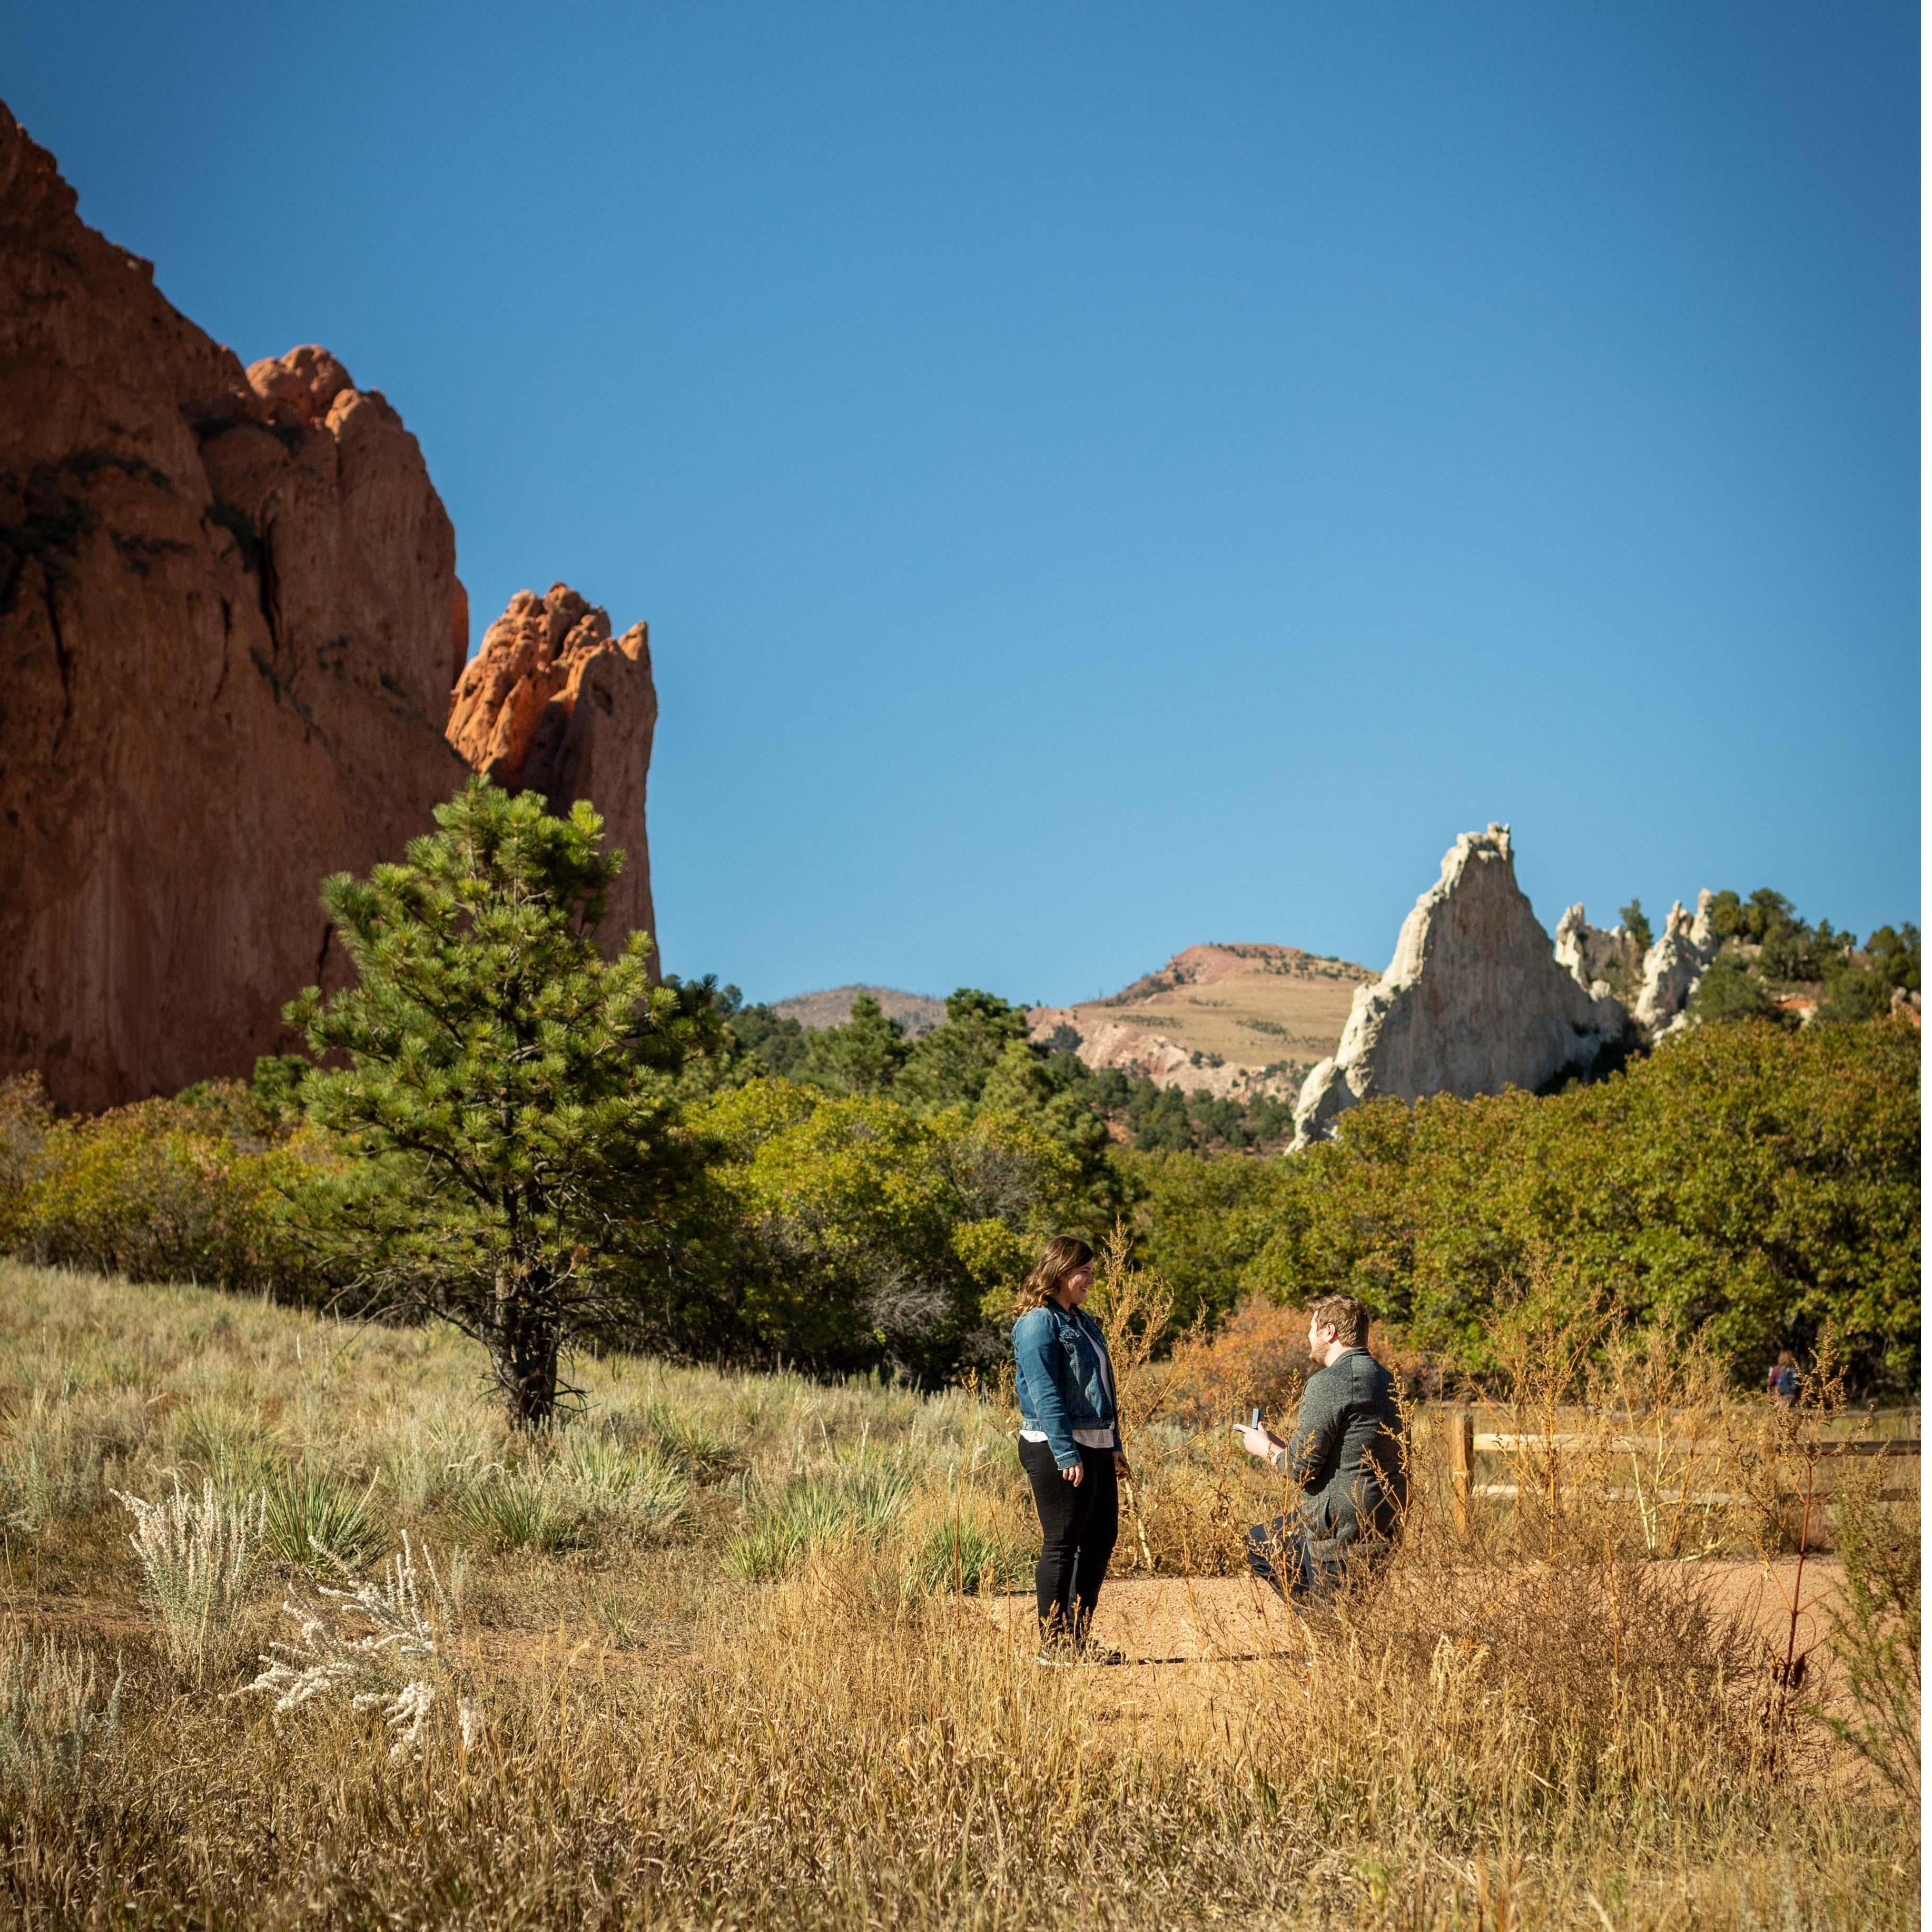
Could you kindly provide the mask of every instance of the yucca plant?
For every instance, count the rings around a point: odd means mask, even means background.
[[[359,1492],[324,1473],[306,1470],[288,1472],[268,1487],[264,1515],[264,1546],[268,1555],[292,1564],[355,1570],[368,1561],[381,1541],[382,1531],[371,1505],[374,1483]]]
[[[728,1437],[674,1410],[661,1400],[652,1400],[646,1412],[643,1426],[661,1453],[701,1482],[716,1479],[740,1462],[740,1453]]]
[[[983,1523],[965,1514],[953,1514],[930,1524],[918,1550],[909,1580],[918,1588],[930,1593],[957,1592],[967,1594],[1018,1587],[1028,1579],[1034,1561],[1031,1548],[1003,1538]]]
[[[740,1574],[756,1580],[782,1574],[816,1550],[845,1540],[877,1542],[895,1522],[911,1494],[912,1478],[902,1469],[860,1466],[827,1475],[795,1478],[768,1503],[730,1547],[728,1560]]]
[[[552,1467],[549,1478],[585,1512],[640,1540],[657,1540],[669,1534],[685,1517],[688,1508],[689,1486],[680,1470],[654,1451],[633,1451],[607,1432],[586,1430],[569,1435]]]
[[[282,1465],[282,1454],[252,1412],[218,1397],[204,1396],[188,1404],[179,1414],[180,1449],[188,1459],[224,1490],[232,1492],[260,1488],[269,1482]]]
[[[585,1514],[544,1480],[541,1474],[526,1472],[515,1474],[499,1474],[463,1494],[454,1514],[487,1548],[501,1552],[527,1551],[553,1554],[578,1546],[585,1539]]]

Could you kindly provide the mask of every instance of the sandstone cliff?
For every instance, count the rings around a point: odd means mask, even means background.
[[[1342,1111],[1373,1095],[1394,1095],[1409,1101],[1443,1091],[1466,1097],[1514,1086],[1535,1090],[1568,1068],[1585,1068],[1626,1036],[1625,1010],[1606,989],[1593,993],[1557,962],[1550,940],[1516,880],[1508,826],[1492,824],[1486,832],[1462,835],[1443,860],[1439,881],[1420,897],[1402,927],[1394,960],[1380,981],[1358,988],[1336,1053],[1310,1072],[1298,1099],[1296,1147],[1328,1134]]]
[[[0,106],[0,1073],[40,1070],[60,1105],[94,1108],[248,1068],[280,1041],[280,1008],[293,992],[340,967],[316,896],[323,876],[398,855],[467,769],[443,735],[469,629],[452,528],[416,442],[390,405],[318,347],[244,368],[159,293],[151,266],[85,226],[53,162]],[[642,760],[589,722],[634,702],[640,649],[582,668],[551,757],[570,784],[605,798],[605,776],[621,767],[617,817],[643,808]],[[631,846],[631,890],[650,902],[640,824]]]
[[[520,591],[487,632],[477,655],[463,670],[449,702],[448,740],[467,764],[512,789],[538,791],[555,811],[578,799],[590,799],[604,817],[607,839],[626,853],[626,864],[608,909],[603,931],[614,946],[633,928],[656,934],[646,830],[646,791],[657,709],[646,624],[638,623],[614,640],[607,613],[560,583],[544,597]]]

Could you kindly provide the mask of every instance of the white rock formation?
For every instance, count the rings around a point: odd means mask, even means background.
[[[1295,1148],[1328,1135],[1341,1112],[1369,1096],[1389,1094],[1410,1101],[1444,1091],[1466,1098],[1514,1085],[1534,1090],[1568,1067],[1585,1067],[1628,1034],[1628,1015],[1606,988],[1597,994],[1558,962],[1550,940],[1515,880],[1508,826],[1492,824],[1486,832],[1463,834],[1443,860],[1440,881],[1421,896],[1402,925],[1393,962],[1379,982],[1358,988],[1338,1052],[1310,1073],[1297,1102]]]
[[[1642,970],[1642,955],[1634,935],[1622,925],[1607,930],[1591,926],[1581,903],[1569,907],[1556,926],[1554,951],[1556,958],[1587,992],[1601,983],[1607,992],[1613,974],[1626,968],[1634,978]]]
[[[1640,1030],[1652,1042],[1689,1024],[1688,1004],[1705,970],[1717,956],[1722,941],[1712,926],[1714,895],[1707,889],[1700,892],[1695,918],[1675,902],[1664,931],[1644,957],[1642,984],[1634,1016]]]

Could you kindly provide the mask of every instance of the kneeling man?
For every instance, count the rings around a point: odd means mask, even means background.
[[[1292,1601],[1332,1589],[1340,1581],[1345,1560],[1375,1557],[1386,1551],[1400,1531],[1408,1491],[1402,1424],[1392,1375],[1367,1352],[1369,1310],[1354,1297],[1334,1294],[1315,1302],[1310,1312],[1309,1348],[1318,1368],[1304,1387],[1293,1435],[1285,1444],[1263,1426],[1242,1428],[1243,1446],[1302,1485],[1304,1497],[1294,1512],[1248,1532],[1250,1569]]]

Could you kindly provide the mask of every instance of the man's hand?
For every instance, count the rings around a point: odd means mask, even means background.
[[[1084,1478],[1084,1461],[1060,1468],[1060,1478],[1076,1487],[1080,1486]]]
[[[1113,1452],[1114,1473],[1118,1480],[1131,1480],[1131,1469],[1124,1451],[1118,1448]]]
[[[1276,1466],[1286,1444],[1264,1427],[1244,1425],[1239,1431],[1244,1447],[1249,1454]]]

